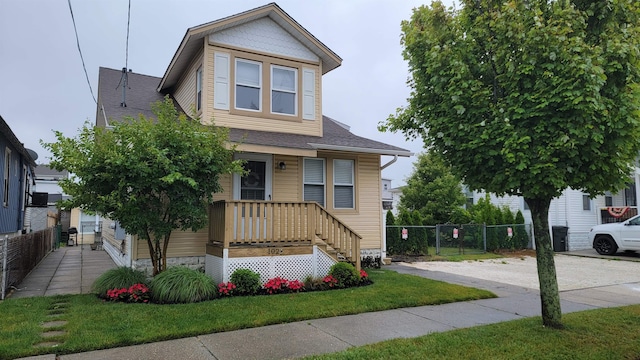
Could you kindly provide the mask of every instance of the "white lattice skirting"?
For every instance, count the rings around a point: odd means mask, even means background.
[[[270,279],[278,276],[290,280],[297,280],[304,281],[306,277],[310,276],[317,277],[323,277],[327,275],[332,265],[336,263],[334,259],[314,246],[313,249],[313,254],[252,257],[228,258],[228,249],[224,249],[222,258],[207,253],[205,261],[205,270],[206,274],[212,277],[216,283],[224,282],[228,282],[232,273],[236,270],[242,268],[251,270],[260,274],[262,285]]]

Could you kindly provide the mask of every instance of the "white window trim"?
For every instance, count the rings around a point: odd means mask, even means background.
[[[272,201],[272,179],[273,159],[272,155],[268,154],[246,153],[237,153],[234,155],[234,159],[240,159],[254,161],[262,161],[266,163],[265,174],[265,201]],[[234,173],[233,176],[233,200],[240,200],[241,194],[241,178],[240,174]]]
[[[356,209],[355,193],[356,189],[355,188],[355,161],[351,159],[334,159],[333,162],[333,209]],[[352,163],[351,170],[351,183],[339,183],[336,179],[336,161],[346,161]],[[348,187],[349,185],[352,189],[352,207],[337,207],[336,204],[336,190],[335,192],[336,187]]]
[[[196,74],[196,111],[200,111],[202,108],[202,83],[203,77],[202,66],[201,66],[197,69]]]
[[[5,146],[5,154],[4,158],[5,162],[3,172],[3,206],[7,207],[9,206],[11,185],[10,183],[11,173],[11,149]]]
[[[271,114],[298,117],[298,95],[299,94],[298,87],[298,69],[296,68],[278,65],[272,64],[270,71],[271,86],[270,91],[270,108]],[[273,92],[275,91],[286,93],[294,93],[294,113],[292,114],[276,112],[273,111]],[[274,77],[273,72],[274,69],[280,69],[288,71],[292,71],[294,74],[294,91],[283,89],[278,89],[274,87],[273,82]]]
[[[262,62],[250,60],[242,58],[235,58],[234,88],[234,108],[238,110],[256,112],[256,113],[263,112],[262,95],[263,87],[263,83]],[[259,92],[258,99],[259,104],[258,105],[259,109],[255,109],[243,108],[237,106],[237,85],[255,88],[255,85],[249,84],[245,84],[238,82],[237,66],[238,62],[243,62],[258,65],[258,75],[259,83],[258,88]]]
[[[304,190],[304,186],[307,185],[323,186],[323,205],[326,209],[327,205],[327,198],[326,193],[327,189],[326,180],[326,160],[323,158],[303,158],[303,190],[302,188],[303,201],[309,201],[303,198],[305,194]],[[305,182],[306,164],[306,160],[322,161],[322,183],[314,182]]]

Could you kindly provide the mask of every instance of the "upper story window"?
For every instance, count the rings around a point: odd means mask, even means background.
[[[320,108],[318,94],[320,89],[319,68],[312,64],[307,64],[291,60],[276,58],[269,56],[235,50],[214,52],[213,84],[213,108],[219,110],[227,110],[231,114],[235,115],[292,121],[317,120]]]
[[[196,111],[200,111],[202,107],[202,67],[201,67],[197,70],[196,75]]]
[[[257,111],[261,111],[262,69],[262,63],[241,59],[236,59],[235,76],[236,81],[235,92],[235,107],[239,109]]]
[[[3,187],[3,204],[5,207],[9,205],[10,177],[11,177],[10,169],[11,171],[11,150],[7,147],[5,149],[4,164]]]
[[[280,66],[272,65],[271,70],[271,109],[272,113],[295,115],[297,114],[297,69],[289,68]]]

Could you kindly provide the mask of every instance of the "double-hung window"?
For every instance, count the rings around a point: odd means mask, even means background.
[[[11,171],[11,150],[7,147],[5,150],[4,162],[3,189],[3,204],[5,207],[9,205],[10,177],[11,177],[10,169]]]
[[[304,173],[303,177],[304,187],[303,201],[314,201],[319,203],[320,205],[325,206],[325,163],[323,158],[304,158]]]
[[[197,70],[196,75],[196,111],[200,111],[202,107],[202,67],[201,67]]]
[[[273,65],[271,67],[271,112],[279,114],[296,115],[297,113],[297,69]]]
[[[334,166],[333,174],[334,180],[334,208],[338,209],[340,208],[349,209],[353,209],[355,202],[354,179],[354,161],[352,160],[335,159],[333,162]]]
[[[262,68],[262,63],[241,59],[236,59],[235,76],[236,81],[235,92],[235,107],[239,109],[257,111],[261,110]]]

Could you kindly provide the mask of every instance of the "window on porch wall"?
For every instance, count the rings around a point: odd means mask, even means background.
[[[354,198],[354,160],[346,160],[336,159],[334,162],[334,208],[349,209],[353,209],[355,201]]]
[[[324,159],[318,158],[304,158],[304,173],[303,177],[304,187],[303,201],[313,201],[318,202],[321,206],[325,206],[325,164]]]
[[[9,205],[9,198],[10,182],[11,156],[11,151],[7,146],[5,149],[5,156],[3,184],[3,204],[5,207]]]

